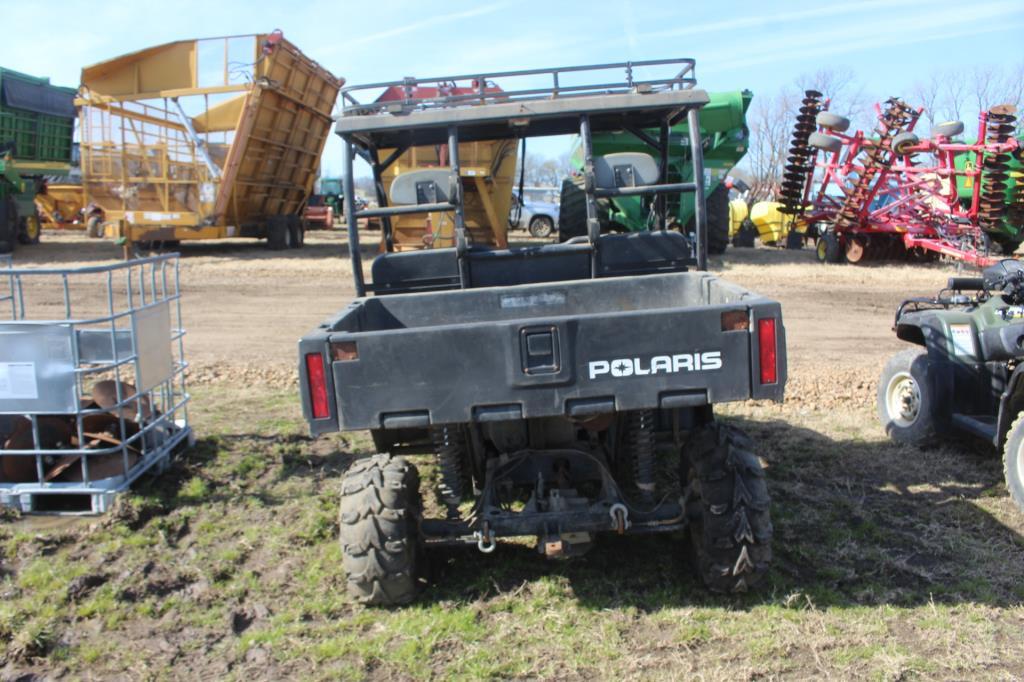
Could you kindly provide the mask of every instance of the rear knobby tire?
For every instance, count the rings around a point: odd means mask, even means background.
[[[682,449],[683,477],[691,493],[687,506],[691,520],[690,535],[698,570],[706,586],[712,591],[725,593],[744,592],[762,579],[769,569],[771,558],[771,540],[773,532],[769,511],[770,501],[763,469],[756,455],[752,452],[753,440],[739,429],[713,422],[693,434]]]
[[[408,603],[415,598],[420,586],[418,569],[420,549],[418,542],[418,520],[422,509],[419,488],[419,477],[416,468],[401,458],[378,454],[354,463],[343,478],[340,514],[340,540],[349,595],[360,603],[377,606],[390,606]]]
[[[1003,457],[1005,481],[1011,498],[1022,512],[1024,512],[1024,414],[1020,414],[1016,419],[1010,429],[1004,448]]]
[[[877,390],[876,406],[879,419],[884,430],[894,441],[919,445],[929,444],[936,436],[935,406],[930,373],[930,364],[926,350],[919,348],[911,348],[900,352],[890,358],[881,374]]]

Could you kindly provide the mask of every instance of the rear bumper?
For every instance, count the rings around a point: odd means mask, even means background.
[[[779,304],[765,300],[748,306],[718,305],[691,309],[644,311],[566,318],[517,320],[443,327],[353,333],[318,330],[299,341],[303,409],[314,434],[339,430],[420,428],[435,424],[482,422],[557,416],[577,417],[639,409],[674,409],[751,399],[782,401],[787,374],[784,330]],[[313,420],[304,357],[312,352],[324,357],[331,415]],[[776,319],[776,382],[761,384],[757,321],[765,317]],[[746,308],[750,325],[746,330],[722,331],[721,312]],[[358,359],[331,360],[331,343],[356,343]]]

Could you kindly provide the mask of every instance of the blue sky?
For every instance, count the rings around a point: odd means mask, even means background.
[[[907,92],[911,84],[938,69],[1024,60],[1024,0],[884,0],[796,2],[599,0],[588,2],[462,2],[428,3],[421,0],[380,0],[376,2],[225,0],[194,1],[0,0],[5,34],[0,46],[0,65],[53,79],[56,84],[77,85],[81,67],[147,46],[180,39],[262,32],[278,28],[307,54],[350,83],[484,71],[672,57],[695,57],[699,85],[709,90],[750,88],[754,93],[772,93],[792,83],[800,74],[831,66],[851,68],[865,84],[867,95],[880,98]],[[332,139],[324,159],[325,169],[340,169],[340,144]]]

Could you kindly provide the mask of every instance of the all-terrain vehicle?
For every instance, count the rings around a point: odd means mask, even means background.
[[[893,355],[884,368],[878,385],[877,404],[879,418],[890,437],[898,442],[925,444],[956,433],[983,439],[1002,451],[1006,483],[1013,500],[1024,512],[1024,362],[1024,267],[1018,260],[1008,259],[984,269],[982,277],[952,277],[935,298],[912,298],[899,305],[894,328],[899,338],[919,346]]]
[[[346,213],[357,299],[299,341],[303,411],[314,434],[343,430],[370,430],[377,454],[357,460],[343,477],[339,531],[349,592],[364,603],[387,605],[408,602],[421,585],[423,550],[439,545],[476,545],[482,553],[495,551],[498,538],[536,536],[539,553],[555,559],[589,550],[599,533],[636,534],[689,530],[700,573],[711,590],[745,591],[768,570],[772,530],[765,478],[752,438],[714,418],[715,403],[752,399],[782,400],[786,376],[785,336],[779,304],[704,272],[708,255],[701,155],[692,154],[692,182],[667,182],[668,130],[683,118],[689,123],[688,149],[700,150],[699,112],[709,96],[695,87],[692,59],[490,74],[346,87],[336,130],[345,142]],[[583,147],[588,232],[565,243],[494,249],[471,244],[464,221],[463,204],[479,200],[460,180],[460,155],[476,141],[580,133]],[[444,211],[455,223],[456,247],[382,253],[372,262],[372,282],[364,279],[356,219],[377,216],[390,231],[390,216]],[[666,229],[666,202],[658,202],[657,229],[629,234],[600,234],[595,201],[603,196],[680,194],[694,196],[697,228],[693,237]],[[397,175],[386,196],[378,182],[378,207],[357,211],[351,201],[354,155],[374,162],[375,176],[409,146],[445,146],[446,167],[412,169]],[[593,156],[591,133],[650,128],[663,131],[652,152]],[[436,461],[435,499],[422,500],[418,468],[405,455],[427,455]],[[365,89],[395,91],[451,93],[445,97],[358,102]],[[639,80],[633,74],[661,68],[672,74]],[[625,70],[624,82],[599,75],[609,70]],[[521,76],[531,81],[523,88],[506,86]],[[471,80],[472,95],[452,84]],[[566,85],[583,77],[592,85]]]

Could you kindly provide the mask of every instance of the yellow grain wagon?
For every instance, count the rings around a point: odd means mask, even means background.
[[[82,177],[87,201],[96,204],[103,212],[107,233],[130,243],[247,237],[266,239],[271,248],[300,247],[303,240],[302,211],[315,182],[321,154],[331,126],[333,105],[343,81],[310,59],[277,31],[267,34],[179,41],[152,47],[84,68],[79,93]]]

